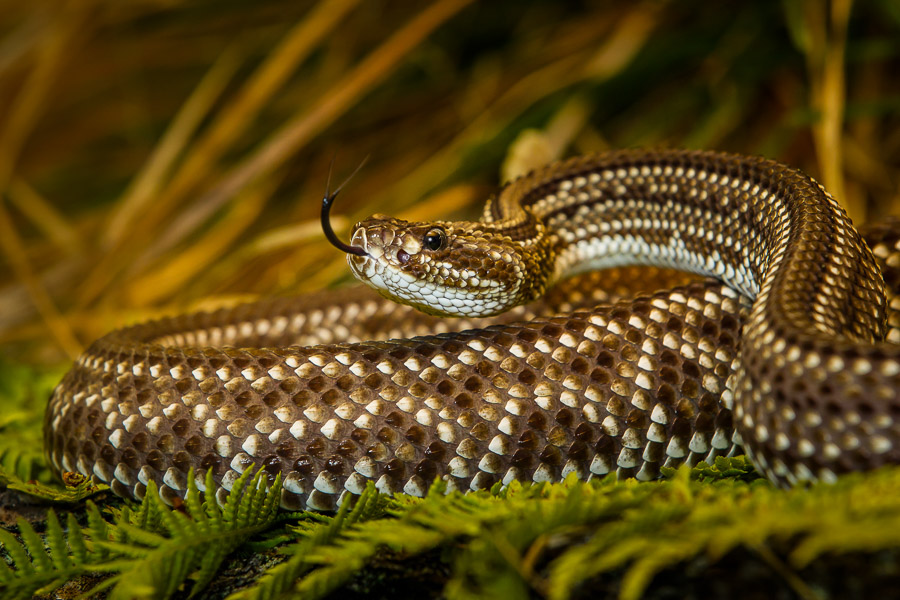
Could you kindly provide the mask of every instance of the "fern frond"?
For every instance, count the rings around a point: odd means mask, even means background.
[[[164,525],[164,516],[171,510],[159,501],[158,489],[154,481],[150,480],[147,485],[144,501],[142,501],[137,511],[130,514],[127,522],[142,530],[157,533],[163,533],[167,530]]]
[[[18,536],[0,529],[0,545],[6,551],[0,565],[1,597],[18,599],[49,591],[70,578],[89,572],[111,574],[91,592],[109,591],[112,598],[167,597],[185,589],[194,596],[204,589],[230,552],[259,532],[267,530],[266,549],[294,536],[281,550],[288,559],[265,572],[253,586],[231,596],[235,599],[327,596],[374,563],[386,549],[401,557],[439,555],[435,550],[452,548],[454,552],[440,554],[453,572],[443,591],[449,597],[539,595],[564,600],[602,573],[621,572],[620,593],[624,600],[640,598],[661,571],[692,561],[714,562],[739,547],[799,569],[822,556],[900,548],[900,468],[844,478],[834,485],[782,491],[750,476],[743,459],[722,459],[709,466],[678,470],[657,483],[607,480],[584,483],[571,478],[559,484],[528,485],[514,482],[505,488],[469,494],[449,493],[438,481],[424,498],[382,496],[371,486],[354,502],[345,502],[335,516],[306,512],[298,524],[286,529],[280,524],[299,515],[277,514],[280,478],[269,487],[265,472],[243,473],[221,506],[212,493],[201,494],[192,473],[184,503],[187,514],[165,507],[151,482],[141,506],[101,510],[88,500],[86,507],[87,527],[80,528],[73,514],[67,514],[65,532],[55,513],[49,513],[43,536],[22,520]],[[208,472],[205,490],[215,489]],[[783,548],[781,556],[772,555],[772,547]]]
[[[4,599],[27,599],[42,590],[54,589],[72,577],[95,570],[95,566],[103,560],[100,556],[86,547],[81,531],[71,513],[66,523],[70,531],[68,549],[65,535],[54,511],[50,510],[47,517],[46,543],[28,522],[21,519],[17,521],[21,543],[9,532],[0,528],[0,545],[12,561],[12,569],[5,561],[1,561],[0,576]]]
[[[216,502],[205,502],[203,505],[207,518],[215,522],[221,521],[223,513],[220,505]],[[205,477],[205,489],[207,490],[206,494],[213,494],[212,490],[214,490],[215,486],[211,470],[208,470]],[[235,488],[232,488],[232,493],[234,493]]]
[[[0,560],[0,588],[6,582],[11,581],[15,577],[15,573],[4,560]]]
[[[53,562],[44,549],[43,541],[30,524],[22,518],[18,518],[17,523],[23,543],[28,553],[31,557],[31,562],[37,572],[45,572],[53,569]]]
[[[89,553],[82,530],[78,524],[74,513],[67,513],[68,544],[73,558],[77,563],[85,563],[88,559]],[[49,513],[54,511],[47,511]]]
[[[0,543],[12,564],[0,560],[0,581],[3,599],[29,598],[38,591],[50,591],[73,577],[90,572],[113,574],[87,593],[91,595],[112,587],[111,598],[169,597],[180,588],[190,576],[195,579],[190,593],[195,594],[206,586],[227,555],[251,536],[275,523],[280,495],[281,480],[278,476],[270,487],[264,470],[254,473],[248,469],[236,482],[225,503],[224,510],[220,509],[213,493],[202,499],[191,472],[185,501],[190,517],[163,505],[153,481],[148,483],[146,494],[140,506],[135,509],[126,506],[120,510],[111,509],[113,524],[106,520],[96,505],[90,501],[85,504],[87,527],[81,529],[73,513],[67,515],[67,535],[53,510],[48,512],[46,532],[43,538],[25,521],[19,521],[19,540],[10,532],[0,529]],[[206,475],[206,490],[214,489],[211,473]]]
[[[446,494],[439,484],[424,498],[380,498],[386,507],[367,521],[372,505],[363,500],[350,511],[345,507],[333,518],[318,516],[291,529],[302,539],[283,550],[291,556],[265,573],[255,586],[231,596],[233,600],[293,597],[324,598],[373,563],[386,548],[399,556],[437,556],[436,549],[451,548],[452,574],[442,593],[449,597],[518,597],[537,595],[566,600],[600,574],[621,572],[619,588],[622,600],[641,598],[659,572],[699,560],[704,564],[715,562],[737,548],[778,561],[800,569],[823,555],[900,549],[900,468],[845,478],[834,485],[784,491],[776,489],[750,472],[746,458],[724,458],[698,468],[682,468],[668,474],[668,479],[653,483],[607,480],[583,483],[570,478],[559,484],[528,485],[513,482],[506,488],[465,495]],[[807,587],[798,577],[782,581],[802,596]],[[785,548],[787,553],[772,559],[772,546]]]
[[[0,529],[0,547],[4,548],[12,560],[13,566],[17,567],[20,573],[30,574],[36,572],[24,547],[17,541],[13,535],[4,529]]]
[[[73,562],[67,553],[65,535],[55,511],[48,511],[46,522],[46,532],[45,537],[49,550],[50,557],[54,568],[57,570],[63,570],[73,567]]]
[[[268,570],[253,587],[244,589],[230,596],[228,600],[258,600],[278,598],[292,589],[298,578],[311,569],[317,563],[312,558],[317,550],[332,544],[342,532],[361,522],[383,516],[387,500],[377,492],[373,484],[369,482],[365,490],[356,500],[352,507],[350,502],[343,503],[335,516],[330,518],[316,513],[309,513],[312,519],[292,529],[303,538],[297,543],[285,549],[292,556],[288,560]],[[355,561],[344,565],[350,574],[356,571],[364,562]],[[329,583],[328,589],[333,589],[341,582],[334,578]]]
[[[86,514],[88,523],[87,532],[89,537],[93,542],[92,549],[101,559],[107,557],[107,551],[98,544],[110,538],[110,525],[101,515],[100,511],[94,503],[89,500],[86,503]]]
[[[78,476],[71,485],[67,484],[64,489],[57,485],[50,485],[32,480],[25,481],[12,471],[5,470],[3,466],[0,466],[0,484],[38,499],[54,503],[69,504],[80,502],[86,498],[109,489],[105,484],[94,484],[90,478]]]
[[[270,526],[275,520],[280,497],[281,477],[276,477],[272,486],[267,486],[268,478],[263,469],[254,473],[247,469],[235,483],[223,506],[219,508],[214,494],[210,493],[202,500],[192,471],[188,476],[188,486],[184,503],[189,516],[163,506],[154,486],[149,485],[143,503],[137,511],[122,511],[117,523],[118,539],[97,544],[110,554],[121,557],[110,598],[156,597],[167,598],[179,589],[190,576],[194,579],[190,594],[194,595],[208,585],[223,561],[234,549],[255,534]],[[206,475],[206,490],[215,489],[211,474]],[[160,531],[147,530],[148,525]]]

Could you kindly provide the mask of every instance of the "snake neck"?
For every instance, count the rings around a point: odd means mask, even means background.
[[[487,205],[485,218],[479,222],[469,224],[470,229],[477,230],[479,234],[505,239],[508,252],[516,254],[515,267],[516,275],[514,284],[508,292],[509,298],[505,311],[512,307],[523,305],[538,299],[561,278],[555,273],[561,248],[558,237],[548,227],[543,218],[535,214],[531,207],[518,204],[509,206],[506,211],[494,219],[490,214],[492,198]]]
[[[546,268],[544,286],[587,270],[641,264],[675,268],[717,278],[757,303],[757,318],[798,335],[840,337],[855,341],[871,341],[883,334],[884,300],[879,273],[870,269],[863,273],[857,290],[834,284],[836,274],[848,264],[872,264],[872,257],[839,206],[816,181],[789,167],[764,159],[715,153],[672,151],[648,152],[623,151],[592,157],[581,157],[535,171],[507,186],[485,210],[484,221],[501,226],[522,213],[532,215],[546,228],[547,254],[554,259]],[[861,294],[878,309],[861,313],[856,306]],[[814,264],[809,260],[811,244],[825,264]],[[822,293],[822,279],[833,283]]]

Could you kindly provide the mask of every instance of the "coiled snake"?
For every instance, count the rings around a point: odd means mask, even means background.
[[[478,222],[409,223],[377,215],[356,225],[350,246],[341,244],[355,273],[386,295],[434,313],[469,315],[453,321],[429,317],[355,289],[296,299],[277,299],[210,313],[172,318],[115,331],[91,345],[55,390],[45,417],[45,447],[56,471],[77,471],[108,483],[117,494],[141,498],[152,479],[165,500],[184,493],[191,467],[199,478],[211,468],[221,495],[245,469],[259,467],[284,474],[283,506],[329,510],[373,480],[380,491],[422,495],[435,477],[443,477],[451,490],[483,489],[499,482],[557,480],[573,472],[583,479],[615,473],[649,480],[658,476],[660,466],[695,462],[734,452],[740,444],[760,470],[777,483],[834,479],[837,474],[900,461],[900,351],[877,260],[833,199],[810,177],[774,161],[711,152],[623,151],[567,160],[541,169],[504,187]],[[592,287],[636,272],[628,269],[590,275],[556,289],[547,300],[488,320],[487,316],[536,299],[554,282],[585,270],[633,264],[671,266],[717,278],[597,307]],[[897,232],[890,226],[872,232],[870,242],[891,285],[897,281]]]

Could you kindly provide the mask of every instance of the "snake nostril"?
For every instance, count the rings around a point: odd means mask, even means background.
[[[398,261],[402,264],[407,264],[410,259],[410,255],[405,251],[401,249],[397,251],[397,257]]]

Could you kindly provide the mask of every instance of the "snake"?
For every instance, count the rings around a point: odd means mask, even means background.
[[[510,483],[615,477],[655,480],[665,468],[746,453],[758,471],[779,486],[834,481],[840,474],[900,463],[900,322],[893,290],[900,281],[900,228],[889,222],[873,227],[864,239],[829,193],[806,173],[769,159],[709,151],[617,150],[552,163],[501,187],[477,221],[409,222],[377,214],[354,225],[349,244],[338,240],[326,219],[335,194],[327,193],[322,209],[326,236],[342,251],[361,286],[257,302],[136,324],[102,336],[81,355],[53,392],[44,419],[45,451],[56,473],[76,472],[107,484],[119,496],[142,499],[152,480],[167,503],[184,496],[192,476],[199,489],[222,500],[247,468],[282,476],[281,505],[288,509],[334,510],[373,483],[382,493],[421,496],[439,479],[447,492],[481,490]],[[636,295],[615,298],[601,290],[644,286]],[[214,489],[205,489],[206,472],[213,474]]]

